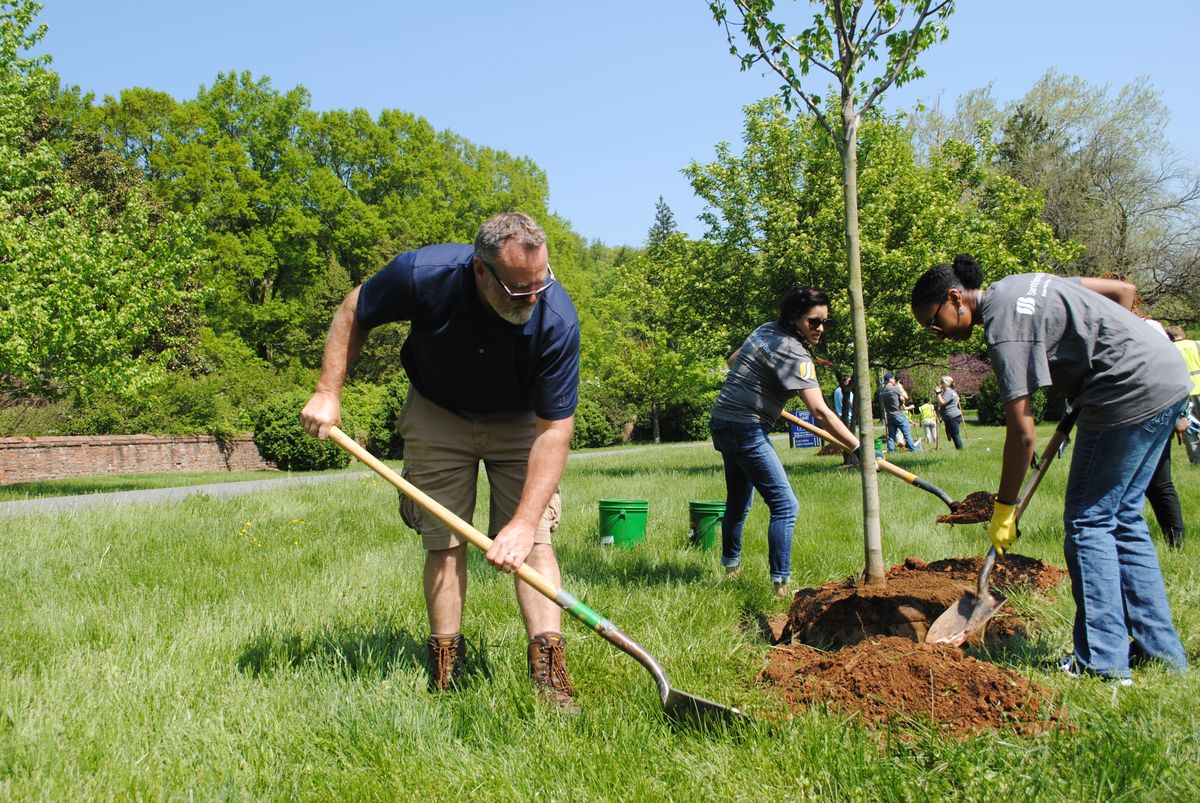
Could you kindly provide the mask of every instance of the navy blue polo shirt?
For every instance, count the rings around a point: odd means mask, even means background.
[[[431,245],[401,254],[361,286],[356,313],[358,324],[366,329],[397,321],[411,321],[410,331],[401,351],[401,362],[413,386],[425,397],[452,411],[476,413],[531,410],[540,418],[557,421],[573,415],[577,402],[579,366],[579,321],[574,305],[560,282],[540,294],[531,320],[522,326],[503,321],[478,295],[472,266],[473,246],[458,244]]]

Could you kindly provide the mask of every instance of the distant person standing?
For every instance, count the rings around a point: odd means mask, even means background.
[[[1200,343],[1187,339],[1183,330],[1177,326],[1166,327],[1166,333],[1184,358],[1192,384],[1190,389],[1189,402],[1181,421],[1177,426],[1177,430],[1183,439],[1190,462],[1194,464],[1200,463],[1200,437],[1197,433],[1194,419],[1200,418]],[[1194,426],[1187,426],[1190,421]]]
[[[912,451],[921,451],[921,447],[914,441],[906,412],[907,392],[898,382],[892,372],[884,373],[884,383],[880,390],[880,401],[887,430],[887,452],[894,452],[896,448],[896,432],[901,433],[904,441]]]
[[[955,382],[951,376],[947,375],[942,377],[938,387],[937,400],[946,429],[948,438],[954,443],[957,450],[963,450],[963,444],[960,433],[963,417],[960,407],[960,398],[955,388]]]
[[[938,432],[936,414],[934,404],[930,400],[925,400],[918,407],[921,423],[924,433],[924,439],[927,444],[936,444],[938,437]]]
[[[854,404],[853,377],[848,375],[840,377],[840,385],[834,389],[832,398],[835,412],[849,428],[853,426]]]
[[[1175,345],[1183,357],[1187,366],[1192,384],[1190,394],[1193,400],[1200,398],[1200,345],[1194,340],[1189,340],[1181,328],[1177,326],[1172,326],[1165,329],[1166,334]]]

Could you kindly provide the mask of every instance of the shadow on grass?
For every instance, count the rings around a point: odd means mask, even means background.
[[[399,667],[415,664],[424,667],[426,660],[426,648],[423,640],[418,640],[409,633],[388,624],[368,630],[339,626],[330,627],[316,634],[282,634],[273,630],[265,630],[250,640],[244,647],[237,663],[239,671],[254,677],[267,677],[299,667],[314,667],[348,677],[372,677],[385,678]],[[486,661],[482,654],[473,655],[470,664],[486,675]]]
[[[572,581],[594,583],[598,585],[619,585],[633,582],[641,586],[698,582],[710,575],[705,567],[692,563],[638,555],[636,550],[626,551],[617,547],[606,547],[604,552],[612,554],[606,559],[597,559],[593,545],[564,545],[555,545],[555,550],[564,573],[564,586],[569,591],[569,585]]]
[[[650,474],[668,473],[695,476],[723,475],[723,467],[719,460],[712,465],[672,467],[664,467],[660,465],[650,466],[617,466],[603,467],[590,464],[578,467],[572,465],[570,470],[573,476],[578,477],[594,476],[598,477],[635,478],[643,478]]]

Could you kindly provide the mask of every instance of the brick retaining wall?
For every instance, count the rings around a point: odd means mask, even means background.
[[[118,473],[185,471],[242,471],[275,468],[262,458],[250,434],[220,441],[213,436],[157,436],[145,435],[0,438],[0,484],[6,484],[87,475]]]

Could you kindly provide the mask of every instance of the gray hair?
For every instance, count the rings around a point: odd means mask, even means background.
[[[546,233],[530,216],[517,212],[505,212],[492,217],[481,226],[474,241],[474,247],[476,254],[486,261],[493,262],[499,255],[505,244],[513,238],[521,248],[528,250],[536,249],[546,244]]]

